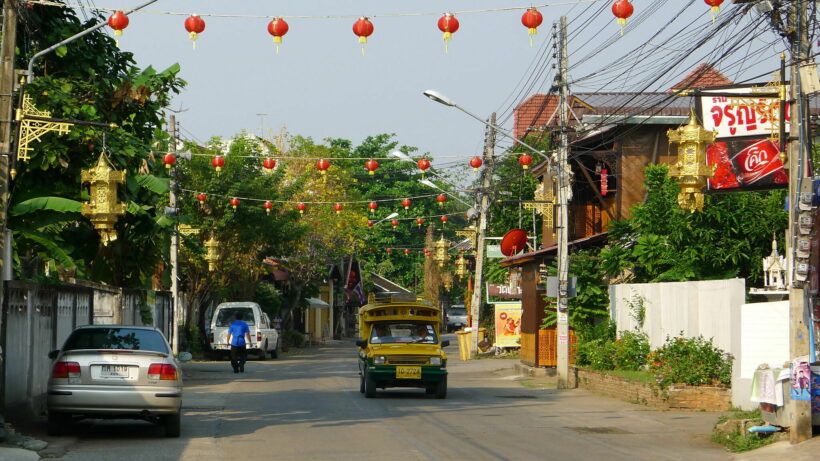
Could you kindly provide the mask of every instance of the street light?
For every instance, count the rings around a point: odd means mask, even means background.
[[[422,93],[430,99],[446,106],[453,107],[463,112],[473,118],[497,131],[503,135],[513,140],[527,148],[531,151],[548,161],[552,159],[543,152],[526,143],[504,129],[483,119],[477,115],[458,105],[452,100],[435,90],[427,90]]]

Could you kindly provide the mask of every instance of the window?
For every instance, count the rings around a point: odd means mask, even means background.
[[[248,307],[230,307],[228,308],[222,308],[217,311],[216,327],[228,327],[232,322],[236,320],[236,315],[241,312],[243,316],[242,320],[250,326],[255,326],[255,321],[252,308]]]
[[[401,323],[381,323],[374,325],[371,331],[370,344],[405,343],[428,344],[438,344],[435,328],[430,324],[424,324],[403,322]]]
[[[165,353],[170,352],[161,333],[151,330],[128,328],[115,328],[101,327],[99,328],[88,328],[77,330],[70,335],[64,346],[64,350],[100,349],[125,350],[144,350]]]

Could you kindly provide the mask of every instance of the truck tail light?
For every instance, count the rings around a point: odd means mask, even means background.
[[[70,362],[62,361],[60,362],[56,362],[53,368],[52,378],[77,378],[81,376],[80,366],[78,362]]]
[[[261,343],[262,339],[262,335],[261,332],[258,331],[256,337],[256,339],[257,343]]]
[[[155,380],[177,380],[177,372],[176,367],[170,364],[166,364],[154,363],[149,366],[148,373],[148,379]]]

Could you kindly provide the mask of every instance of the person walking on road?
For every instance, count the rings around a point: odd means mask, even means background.
[[[251,344],[250,331],[248,324],[242,320],[243,316],[241,311],[235,315],[235,319],[228,328],[227,341],[230,345],[230,349],[231,365],[235,373],[244,372],[244,366],[247,359],[247,346]]]

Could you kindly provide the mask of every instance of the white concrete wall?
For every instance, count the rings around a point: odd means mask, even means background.
[[[744,304],[741,309],[741,350],[736,359],[732,385],[733,389],[733,405],[748,410],[756,408],[757,404],[750,401],[751,385],[754,372],[758,366],[765,363],[774,368],[782,367],[789,359],[789,301],[779,301],[762,303]]]

